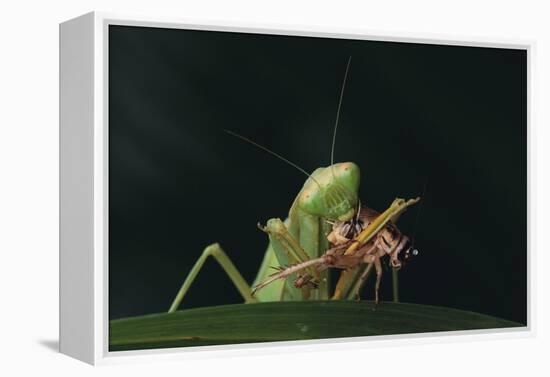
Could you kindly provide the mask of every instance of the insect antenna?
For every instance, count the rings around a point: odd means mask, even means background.
[[[338,106],[336,116],[335,124],[333,134],[331,150],[331,167],[334,163],[334,156],[335,144],[340,113],[345,88],[349,69],[351,62],[352,56],[349,56],[344,77],[343,82],[341,89]],[[334,171],[333,174],[334,176]]]
[[[228,130],[223,131],[227,133],[232,136],[233,136],[253,145],[285,162],[291,166],[295,168],[310,178],[321,188],[320,184],[312,175],[308,173],[302,168],[284,157],[273,151],[247,138],[232,131]]]
[[[414,224],[413,225],[413,231],[411,237],[411,249],[414,248],[416,231],[417,231],[420,218],[420,214],[422,207],[423,203],[425,200],[425,196],[427,188],[428,181],[426,180],[423,186],[423,189],[421,197],[422,199],[419,204]]]
[[[335,181],[338,181],[337,177],[334,171],[334,159],[335,145],[337,132],[342,104],[349,70],[351,64],[352,56],[350,55],[348,59],[344,76],[341,89],[340,94],[337,110],[332,140],[331,150],[330,165],[331,173]],[[346,196],[351,196],[354,194],[349,192],[344,185],[340,185],[340,188],[344,191]],[[358,207],[357,211],[360,212],[360,207]]]
[[[357,224],[360,220],[361,208],[361,202],[359,198],[358,203],[358,207],[356,216],[355,221]]]

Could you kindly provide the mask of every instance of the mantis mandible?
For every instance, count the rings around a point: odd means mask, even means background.
[[[215,243],[206,247],[186,278],[170,307],[169,312],[176,311],[208,257],[212,257],[220,264],[243,298],[245,303],[275,301],[297,301],[310,299],[323,300],[330,299],[353,299],[373,264],[358,266],[341,273],[335,292],[331,295],[328,269],[319,270],[307,265],[308,261],[317,260],[331,248],[327,237],[333,229],[331,224],[347,222],[353,219],[360,209],[360,201],[358,195],[360,179],[360,168],[353,162],[334,163],[334,148],[339,117],[346,82],[351,61],[351,56],[347,63],[337,111],[332,143],[330,166],[318,168],[311,175],[295,164],[272,151],[244,137],[232,132],[227,132],[256,146],[286,162],[309,177],[306,181],[293,202],[286,220],[275,218],[268,220],[265,226],[257,226],[269,236],[269,243],[256,277],[251,288],[219,244]],[[354,243],[348,250],[360,248],[368,242],[385,226],[396,221],[398,217],[407,207],[416,203],[420,198],[411,200],[396,199],[388,209],[381,214],[354,238]],[[273,279],[271,268],[277,266],[305,265],[305,272],[315,280],[314,284],[297,284],[285,279]],[[396,269],[394,269],[394,301],[396,297]]]

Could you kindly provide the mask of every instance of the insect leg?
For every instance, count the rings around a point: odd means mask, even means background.
[[[376,274],[375,295],[375,303],[378,304],[379,302],[379,289],[382,275],[383,271],[379,256],[374,259],[374,265],[376,270]]]
[[[168,312],[175,312],[180,305],[183,299],[208,257],[211,256],[218,262],[227,274],[246,302],[256,301],[251,294],[251,290],[248,284],[223,250],[218,243],[207,246],[191,270],[177,294]]]
[[[398,303],[399,301],[399,269],[397,268],[392,267],[392,286],[393,298],[393,302]]]
[[[416,197],[418,198],[406,200],[397,197],[392,203],[388,209],[381,214],[364,229],[361,232],[355,239],[356,242],[352,243],[350,247],[346,250],[345,255],[352,255],[359,249],[368,242],[390,221],[396,221],[399,216],[410,206],[416,204],[420,199],[420,197]],[[337,285],[333,299],[340,299],[354,293],[349,291],[351,284],[356,281],[360,273],[358,273],[356,269],[349,271],[345,271],[342,273]],[[396,282],[394,290],[396,298],[398,296],[398,287]],[[397,272],[393,272],[394,276],[396,276]]]
[[[359,280],[358,280],[353,288],[353,290],[355,293],[356,300],[359,301],[360,299],[360,291],[362,287],[365,283],[374,265],[373,263],[368,263],[368,264],[364,271],[361,275]]]
[[[332,297],[332,300],[339,300],[345,298],[349,298],[352,286],[357,281],[357,277],[361,275],[365,266],[358,266],[341,272],[336,285],[335,291]]]
[[[285,224],[279,218],[269,219],[265,227],[258,226],[260,229],[268,234],[271,246],[276,256],[280,266],[288,266],[306,262],[312,260],[304,250],[299,242],[291,233]],[[309,287],[297,288],[293,285],[291,281],[286,280],[285,285],[285,299],[290,300],[301,300],[309,298]],[[305,270],[310,275],[316,277],[319,275],[313,267],[306,267]]]
[[[391,243],[389,243],[381,232],[378,233],[383,241],[379,243],[384,253],[390,256],[390,263],[392,270],[392,282],[393,302],[399,302],[399,274],[400,264],[395,263],[399,261],[397,256],[407,241],[408,238],[400,235],[398,239],[390,234]],[[394,241],[397,239],[397,242]]]
[[[303,249],[300,244],[292,235],[284,223],[279,219],[274,218],[269,220],[264,228],[258,224],[258,226],[261,230],[267,233],[273,246],[278,259],[281,264],[301,263],[311,259]]]
[[[295,273],[305,269],[312,266],[321,265],[327,263],[326,258],[328,257],[324,256],[316,259],[309,260],[305,262],[290,266],[286,268],[281,268],[279,272],[272,275],[266,280],[255,286],[252,290],[253,295],[257,290],[261,289],[266,286],[279,279],[283,279]]]
[[[363,274],[368,273],[366,272],[367,266],[362,263],[355,267],[341,272],[341,273],[336,286],[334,294],[332,298],[334,300],[342,299],[344,298],[350,300],[356,298],[356,292],[358,292],[363,284],[360,278]],[[369,254],[376,250],[376,245],[372,245],[364,254]],[[341,257],[347,257],[351,255],[345,255]],[[367,244],[365,248],[369,247]]]
[[[317,216],[309,215],[298,211],[297,215],[293,218],[299,223],[299,243],[311,259],[318,258],[326,252],[329,246],[328,241],[323,232],[330,230],[330,225],[321,220]],[[329,298],[329,273],[326,271],[322,272],[318,271],[318,278],[316,282],[317,289],[312,292],[315,299],[325,300]]]
[[[388,209],[381,214],[364,229],[361,232],[355,239],[355,242],[346,250],[345,254],[348,255],[352,254],[373,238],[389,221],[393,221],[395,219],[410,206],[415,204],[420,200],[419,196],[418,198],[406,200],[397,197],[392,203]]]

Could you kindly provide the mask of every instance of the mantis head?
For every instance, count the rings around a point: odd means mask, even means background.
[[[360,177],[359,167],[355,164],[351,162],[339,163],[334,163],[334,157],[336,136],[346,80],[351,61],[351,55],[348,60],[341,91],[336,115],[336,119],[333,134],[331,150],[331,165],[325,168],[320,168],[315,171],[306,182],[299,196],[299,204],[302,209],[311,214],[316,215],[327,220],[338,221],[347,221],[353,218],[357,211],[359,206],[358,192]]]
[[[298,204],[302,210],[310,214],[334,221],[347,221],[354,217],[357,210],[359,201],[358,192],[360,177],[360,172],[359,168],[355,163],[349,162],[337,163],[325,168],[320,168],[314,171],[311,177],[306,181],[298,199]]]

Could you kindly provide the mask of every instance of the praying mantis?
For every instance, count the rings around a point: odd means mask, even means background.
[[[403,255],[407,258],[418,252],[408,246],[407,237],[401,235],[394,224],[400,215],[410,206],[418,202],[420,198],[406,200],[398,198],[381,214],[367,208],[361,208],[359,197],[360,170],[358,165],[352,162],[334,163],[334,148],[342,99],[351,61],[351,56],[347,64],[337,110],[332,143],[331,165],[317,169],[310,174],[292,162],[272,151],[240,135],[227,131],[231,135],[250,143],[284,161],[302,172],[308,177],[292,204],[287,219],[272,218],[263,226],[257,226],[268,235],[269,243],[253,284],[249,285],[218,243],[207,246],[187,276],[170,307],[168,312],[174,312],[178,309],[186,294],[208,258],[212,257],[219,263],[239,292],[245,303],[277,301],[287,301],[345,299],[357,298],[359,290],[374,265],[377,271],[376,302],[378,302],[378,289],[381,273],[380,258],[386,254],[390,256],[394,270],[394,300],[397,299],[396,273]],[[343,269],[333,294],[328,271],[330,267]],[[389,231],[398,236],[392,244],[380,240],[381,232]],[[271,268],[275,268],[280,271],[273,274]],[[295,277],[291,282],[290,275]]]

